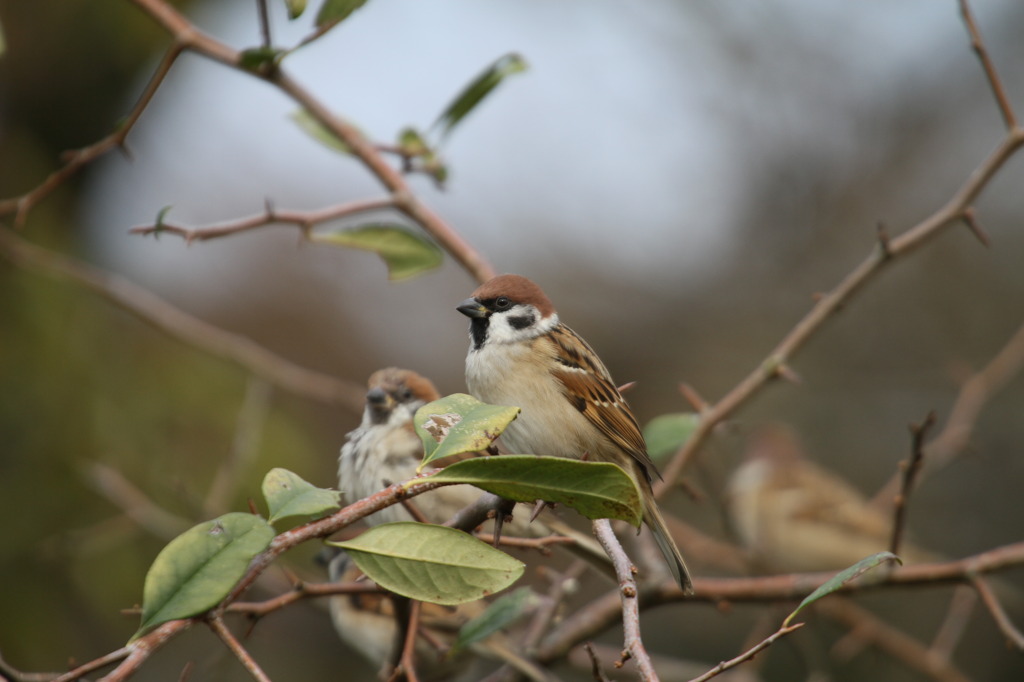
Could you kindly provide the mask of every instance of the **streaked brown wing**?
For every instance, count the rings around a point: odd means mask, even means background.
[[[644,471],[649,481],[655,476],[661,477],[654,463],[649,456],[638,424],[628,405],[617,389],[607,370],[587,343],[568,327],[561,325],[550,333],[558,366],[552,373],[561,384],[566,396],[581,413],[611,442],[634,458]],[[577,348],[586,348],[587,353],[578,352]]]

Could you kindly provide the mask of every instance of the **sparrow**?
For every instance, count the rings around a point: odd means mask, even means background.
[[[470,345],[466,360],[466,383],[471,394],[485,403],[518,406],[522,412],[503,432],[501,439],[512,452],[611,462],[625,470],[635,480],[642,500],[643,518],[666,559],[672,575],[684,592],[692,592],[692,583],[682,556],[668,531],[652,491],[653,476],[661,477],[649,455],[638,423],[601,360],[587,342],[561,322],[555,308],[539,286],[524,276],[505,274],[485,282],[456,308],[470,319]]]
[[[842,478],[807,459],[795,430],[780,424],[767,424],[756,429],[748,440],[744,462],[728,479],[726,494],[726,507],[730,522],[741,543],[765,569],[785,572],[830,571],[843,569],[870,555],[889,549],[894,521],[893,514],[873,504],[859,491]],[[898,552],[905,563],[918,563],[935,560],[937,556],[905,542]]]
[[[366,401],[361,424],[349,434],[340,452],[338,473],[340,489],[349,503],[370,496],[391,484],[405,481],[414,477],[424,454],[422,441],[415,431],[413,417],[420,407],[441,397],[430,380],[410,370],[391,367],[376,371],[369,377]],[[461,510],[477,501],[483,491],[468,485],[454,485],[433,489],[414,498],[410,501],[429,523],[444,524]],[[521,537],[543,537],[554,531],[569,536],[591,556],[601,553],[593,540],[579,533],[551,515],[542,516],[543,520],[532,523],[527,515],[515,515],[511,521],[504,524],[502,534]],[[416,520],[406,508],[401,504],[389,506],[365,518],[369,525]]]

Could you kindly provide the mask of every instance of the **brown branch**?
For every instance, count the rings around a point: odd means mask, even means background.
[[[972,612],[978,600],[977,595],[968,585],[961,585],[954,588],[945,619],[935,635],[929,649],[929,655],[948,660],[965,632]]]
[[[849,600],[832,598],[816,602],[814,606],[816,611],[851,629],[851,636],[867,641],[875,647],[912,668],[942,682],[971,682],[952,662],[931,654],[921,642],[902,631],[890,625]]]
[[[225,625],[221,617],[215,616],[206,621],[210,628],[226,645],[255,680],[259,682],[272,682],[252,657]]]
[[[939,434],[924,446],[924,455],[929,464],[921,475],[946,465],[955,457],[966,450],[978,418],[985,405],[1024,368],[1024,325],[1022,325],[983,369],[970,377],[962,386],[955,400],[945,425]],[[871,503],[878,505],[889,502],[897,492],[901,477],[898,471],[875,496]]]
[[[638,595],[640,609],[683,601],[699,601],[714,604],[735,602],[766,603],[802,599],[836,574],[830,572],[743,578],[694,578],[694,594],[684,595],[674,581],[668,580],[658,585],[643,586]],[[838,591],[845,593],[856,593],[912,586],[943,585],[967,582],[971,575],[992,572],[1024,564],[1024,541],[989,550],[976,555],[957,560],[900,567],[887,575],[884,580],[848,584]],[[542,643],[536,660],[542,663],[549,663],[563,657],[578,643],[595,637],[612,625],[620,616],[619,593],[615,590],[595,599],[566,618]]]
[[[415,659],[416,641],[418,636],[420,616],[422,604],[419,600],[409,599],[408,622],[406,628],[406,634],[400,655],[399,664],[389,679],[389,682],[393,682],[404,677],[409,682],[420,682],[416,672]]]
[[[128,134],[133,128],[150,102],[153,96],[169,72],[171,67],[182,51],[182,45],[174,43],[165,53],[160,63],[137,102],[126,118],[118,125],[116,130],[104,138],[86,147],[63,154],[64,165],[49,175],[43,182],[27,193],[20,196],[0,201],[0,215],[16,212],[14,224],[16,228],[22,227],[30,210],[80,169],[115,148],[123,148]]]
[[[359,385],[303,368],[273,353],[250,339],[227,331],[192,316],[129,280],[61,254],[38,247],[18,237],[12,231],[0,228],[0,252],[17,266],[31,269],[48,276],[71,281],[102,296],[114,304],[173,337],[207,353],[234,362],[250,372],[291,393],[315,400],[343,405],[356,414],[363,410],[365,389]]]
[[[657,681],[658,677],[641,638],[637,584],[635,579],[636,569],[620,544],[613,531],[610,523],[606,518],[593,521],[594,534],[612,561],[619,583],[617,590],[621,600],[624,646],[620,660],[615,665],[620,668],[630,658],[635,661],[639,679],[646,681]]]
[[[968,0],[959,0],[960,8],[963,19],[971,40],[971,46],[977,55],[982,64],[984,71],[1004,119],[1007,129],[1011,130],[1018,126],[1013,110],[997,72],[982,39],[972,12],[969,6]]]
[[[760,364],[720,400],[701,413],[701,419],[693,433],[663,471],[664,479],[655,486],[655,494],[660,497],[677,480],[688,463],[715,427],[754,396],[771,380],[779,376],[781,369],[787,367],[793,355],[807,343],[829,319],[851,300],[885,265],[901,260],[939,234],[942,229],[962,220],[966,212],[994,175],[1024,143],[1024,128],[1013,127],[996,148],[971,174],[945,205],[930,216],[901,234],[888,240],[884,249],[878,243],[865,260],[846,276],[833,290],[822,295],[811,309]]]
[[[388,197],[383,198],[358,200],[315,210],[277,210],[268,204],[263,213],[243,218],[223,222],[203,228],[189,228],[164,222],[147,225],[142,225],[131,228],[130,233],[140,235],[152,235],[171,234],[182,237],[188,245],[195,241],[204,241],[232,235],[275,224],[294,225],[307,237],[312,228],[322,223],[361,213],[390,208],[394,208],[394,201]]]
[[[175,41],[186,49],[262,79],[275,86],[310,113],[313,118],[344,143],[388,191],[394,207],[417,223],[469,273],[480,283],[494,276],[495,271],[485,258],[414,194],[400,171],[392,167],[373,143],[367,140],[358,129],[333,113],[276,65],[260,72],[246,70],[241,64],[241,54],[195,28],[189,21],[163,0],[130,0],[148,13],[171,34]]]
[[[753,659],[756,655],[782,637],[802,627],[805,623],[797,623],[792,625],[783,627],[756,645],[739,656],[729,660],[719,663],[719,665],[700,676],[690,681],[692,682],[703,682],[714,677],[731,668],[735,667],[741,663]]]
[[[340,583],[310,583],[299,581],[290,591],[269,599],[258,602],[236,602],[231,604],[224,610],[228,613],[237,613],[246,615],[252,618],[260,618],[293,603],[306,598],[332,596],[344,594],[381,594],[385,591],[374,583],[364,581]]]
[[[889,551],[897,555],[900,547],[905,526],[907,508],[910,494],[915,480],[923,463],[923,444],[928,432],[935,422],[935,413],[931,410],[921,424],[911,424],[909,428],[912,436],[912,443],[911,454],[908,460],[901,462],[902,478],[901,488],[894,502],[894,520]]]
[[[1024,651],[1024,635],[1013,623],[990,587],[984,579],[977,575],[971,575],[970,581],[1001,631],[1006,637],[1008,642],[1019,651]]]
[[[135,640],[123,648],[92,661],[58,678],[52,682],[72,682],[100,667],[117,660],[121,660],[120,664],[103,678],[101,682],[122,682],[130,678],[149,657],[151,653],[178,634],[191,627],[196,619],[184,619],[164,623],[146,635]]]
[[[93,488],[112,503],[120,508],[129,519],[140,527],[145,529],[155,536],[166,540],[170,540],[188,528],[192,524],[185,519],[166,510],[155,503],[142,491],[115,469],[98,462],[94,462],[84,467],[84,475]]]

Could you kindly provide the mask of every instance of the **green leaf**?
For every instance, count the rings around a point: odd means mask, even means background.
[[[375,526],[354,539],[346,542],[328,543],[345,549],[363,572],[381,587],[406,597],[439,604],[452,605],[473,601],[506,588],[522,575],[526,565],[466,533],[447,527],[413,522],[401,522]]]
[[[647,445],[648,453],[654,460],[660,461],[675,453],[688,439],[699,423],[699,416],[694,413],[677,413],[658,416],[650,421],[643,429],[643,435]]]
[[[521,408],[485,404],[466,394],[456,393],[424,405],[417,412],[414,418],[415,428],[424,444],[425,454],[418,470],[422,470],[430,462],[457,454],[480,451],[487,448],[519,414]]]
[[[288,13],[289,19],[297,19],[305,11],[307,3],[306,0],[284,0]]]
[[[607,462],[587,462],[563,458],[528,455],[502,455],[490,457],[476,457],[451,464],[429,478],[433,481],[470,484],[505,498],[523,502],[532,502],[539,499],[569,506],[589,519],[610,518],[624,520],[638,527],[643,519],[639,493],[633,479],[618,466]]]
[[[262,484],[262,491],[268,505],[271,523],[284,518],[296,516],[318,517],[339,508],[339,492],[315,487],[292,472],[282,468],[274,468],[266,474]]]
[[[887,551],[883,551],[864,558],[853,565],[841,571],[816,589],[801,602],[798,606],[783,622],[783,627],[788,626],[791,620],[806,606],[837,590],[869,571],[884,563],[893,561],[902,564],[902,560],[896,555]]]
[[[455,98],[438,118],[433,127],[440,127],[442,138],[444,137],[508,76],[525,71],[527,67],[525,60],[518,54],[510,53],[500,58],[480,74]]]
[[[343,154],[352,154],[352,148],[324,126],[305,109],[299,109],[290,114],[291,119],[305,132],[315,140],[330,149]]]
[[[160,232],[164,229],[164,224],[165,218],[172,208],[172,205],[166,205],[159,210],[154,224],[153,233],[154,235],[158,236]]]
[[[451,648],[448,655],[453,655],[459,650],[482,640],[510,625],[534,608],[538,601],[536,594],[528,587],[522,587],[497,599],[487,607],[483,613],[464,624],[460,629],[457,639]]]
[[[415,128],[407,127],[400,132],[398,139],[398,145],[404,155],[411,157],[417,157],[421,156],[432,155],[433,153],[423,137]]]
[[[311,236],[311,240],[325,243],[376,252],[382,258],[387,266],[390,280],[395,281],[411,278],[443,264],[443,253],[436,244],[405,227],[395,224],[376,223],[362,226],[357,228],[326,233],[316,233]]]
[[[280,55],[284,54],[284,50],[267,46],[247,49],[242,52],[240,57],[239,66],[250,71],[259,71],[266,67],[273,66]]]
[[[263,518],[251,514],[234,512],[195,526],[171,541],[156,557],[145,578],[141,625],[133,639],[167,621],[195,616],[217,606],[244,575],[252,559],[269,546],[276,533]]]
[[[325,0],[316,18],[316,26],[321,27],[338,23],[346,19],[350,14],[364,5],[367,0]]]

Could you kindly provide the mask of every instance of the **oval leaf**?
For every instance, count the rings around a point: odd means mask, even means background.
[[[268,506],[271,523],[283,518],[295,516],[318,517],[339,508],[339,492],[315,487],[294,473],[282,468],[273,468],[265,477],[262,484],[262,491]]]
[[[274,529],[262,518],[251,514],[234,512],[195,526],[174,539],[159,553],[146,575],[141,625],[135,637],[166,621],[194,616],[215,607],[244,575],[252,559],[268,546],[275,535]]]
[[[524,572],[525,564],[463,532],[448,527],[412,522],[401,522],[374,526],[353,540],[329,544],[344,548],[363,572],[381,587],[406,597],[439,604],[452,605],[473,601],[504,589],[516,581]]]
[[[677,451],[688,439],[699,423],[699,416],[694,413],[678,413],[658,416],[650,421],[643,429],[643,435],[647,445],[648,453],[655,461],[663,460]]]
[[[321,144],[334,151],[344,154],[352,154],[352,148],[323,125],[305,109],[299,109],[290,114],[291,119],[308,135]]]
[[[425,455],[418,469],[422,470],[430,462],[454,455],[470,452],[477,452],[487,448],[519,414],[521,408],[504,406],[488,405],[467,394],[456,393],[424,405],[417,412],[414,418],[414,424],[417,432],[424,444]]]
[[[527,67],[525,60],[518,54],[511,53],[501,57],[479,75],[459,93],[455,99],[442,113],[434,124],[434,128],[440,127],[442,137],[446,136],[451,130],[508,76],[525,71]]]
[[[407,279],[439,266],[443,261],[443,253],[437,245],[407,228],[394,224],[370,224],[353,229],[313,234],[310,238],[315,241],[376,252],[384,260],[389,272],[389,279],[394,280]]]
[[[616,465],[604,462],[585,462],[571,459],[528,455],[503,455],[492,457],[478,457],[451,464],[432,476],[429,480],[470,484],[502,497],[522,502],[532,502],[538,499],[563,504],[572,508],[589,519],[611,518],[624,520],[638,527],[642,519],[640,497],[633,479]]]
[[[864,558],[853,565],[841,571],[820,586],[804,599],[792,613],[783,621],[783,627],[788,626],[791,620],[806,606],[835,591],[869,571],[884,563],[893,561],[902,564],[902,560],[896,555],[887,551],[883,551]]]
[[[351,13],[365,4],[367,0],[325,0],[316,18],[316,26],[321,27],[338,23],[347,18]]]
[[[464,624],[459,631],[458,637],[449,652],[449,656],[453,655],[460,649],[485,639],[491,635],[507,627],[534,608],[538,601],[536,594],[528,587],[522,587],[496,600],[487,607],[483,613]]]
[[[289,19],[297,19],[305,11],[307,3],[306,0],[284,0],[288,13]]]

